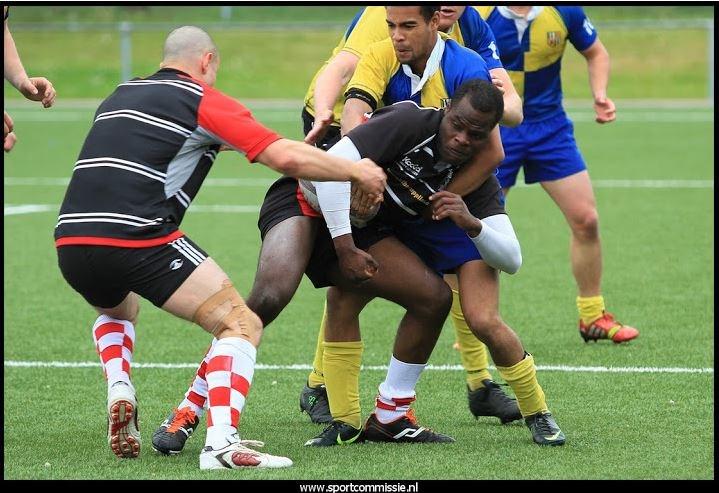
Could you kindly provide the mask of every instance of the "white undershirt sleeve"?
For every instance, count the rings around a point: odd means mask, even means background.
[[[522,263],[521,248],[508,215],[504,214],[497,214],[481,219],[482,229],[479,235],[471,239],[485,262],[492,267],[510,274],[517,273]]]
[[[351,182],[317,182],[313,181],[321,211],[330,233],[333,238],[347,234],[351,234],[350,212],[351,194]],[[349,138],[344,137],[326,152],[357,162],[361,160],[361,155],[355,146]]]

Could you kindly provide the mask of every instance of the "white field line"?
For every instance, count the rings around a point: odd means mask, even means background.
[[[714,368],[653,367],[613,367],[591,366],[545,365],[536,365],[537,370],[542,371],[574,372],[585,373],[703,373],[714,374]],[[77,368],[100,367],[100,363],[96,362],[33,361],[27,361],[5,360],[4,367],[23,368]],[[134,362],[132,366],[136,368],[159,369],[197,369],[197,363],[138,363]],[[307,371],[312,369],[311,365],[304,364],[278,365],[257,364],[255,368],[261,370],[296,370]],[[460,371],[464,368],[459,365],[428,365],[425,369],[435,371]],[[362,370],[387,371],[387,365],[367,366],[362,365]],[[490,369],[497,369],[491,365]]]
[[[593,188],[618,189],[714,189],[714,182],[710,180],[593,180]],[[188,209],[195,213],[258,213],[261,205],[231,205],[227,204],[205,205],[193,205]],[[4,204],[4,216],[59,211],[59,204]],[[208,179],[204,185],[210,187],[237,187],[241,186],[266,188],[274,181],[270,179]],[[69,180],[65,178],[15,178],[9,177],[4,179],[4,186],[66,186]],[[530,186],[523,183],[517,183],[514,188],[530,188]]]
[[[198,213],[257,213],[261,210],[259,205],[225,205],[220,204],[216,205],[191,205],[189,210]],[[33,213],[50,212],[58,212],[60,206],[51,204],[24,204],[20,205],[4,204],[4,216],[9,216]]]

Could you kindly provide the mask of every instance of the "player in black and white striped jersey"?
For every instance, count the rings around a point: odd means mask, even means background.
[[[369,193],[381,196],[385,183],[385,173],[369,160],[359,164],[326,153],[303,143],[287,140],[257,122],[243,105],[213,88],[219,66],[219,54],[209,35],[197,27],[185,26],[172,31],[165,42],[162,69],[149,77],[124,82],[100,105],[72,174],[55,231],[59,265],[66,280],[100,313],[92,331],[108,382],[108,441],[114,453],[121,458],[138,457],[141,443],[137,419],[137,401],[130,377],[135,325],[139,309],[138,295],[180,318],[193,321],[219,339],[210,353],[207,367],[209,395],[207,443],[200,456],[200,469],[251,467],[288,467],[293,461],[247,448],[262,442],[240,440],[236,429],[253,376],[255,358],[263,327],[259,318],[249,309],[224,272],[205,252],[178,229],[187,209],[209,171],[221,144],[243,153],[250,162],[260,162],[286,175],[322,180],[350,180]],[[370,265],[371,257],[365,253],[357,259]]]

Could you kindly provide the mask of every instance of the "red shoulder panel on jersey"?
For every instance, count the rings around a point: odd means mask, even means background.
[[[209,86],[203,86],[204,93],[198,109],[198,125],[216,136],[232,147],[242,151],[251,162],[255,160],[256,156],[272,143],[278,140],[282,137],[256,121],[249,110],[238,101]]]

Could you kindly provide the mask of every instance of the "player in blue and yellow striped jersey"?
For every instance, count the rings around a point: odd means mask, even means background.
[[[587,63],[597,122],[603,124],[615,120],[615,105],[607,96],[610,65],[609,55],[582,8],[577,6],[502,6],[498,7],[481,7],[480,11],[494,32],[502,60],[523,100],[524,122],[518,128],[503,128],[501,132],[506,157],[497,175],[506,193],[514,185],[520,168],[524,168],[525,183],[539,182],[562,211],[571,229],[571,263],[579,294],[576,300],[580,318],[579,330],[583,340],[609,339],[616,343],[632,340],[640,334],[635,328],[621,324],[606,310],[601,291],[602,258],[595,198],[586,165],[580,153],[573,135],[573,125],[563,109],[560,73],[561,62],[568,40],[583,55]]]
[[[385,7],[372,7],[362,8],[353,19],[339,43],[333,51],[331,56],[314,76],[305,97],[305,106],[302,114],[308,143],[315,144],[322,141],[327,132],[331,136],[339,135],[339,124],[345,99],[340,97],[346,89],[346,85],[352,76],[359,60],[370,44],[388,38],[388,32],[386,22]],[[508,74],[502,66],[491,30],[475,8],[460,6],[441,6],[439,31],[447,32],[450,38],[480,54],[486,62],[493,80],[504,91],[504,105],[505,109],[501,123],[510,126],[515,126],[522,122],[521,100],[513,86]],[[326,147],[327,142],[320,142],[320,147]]]

